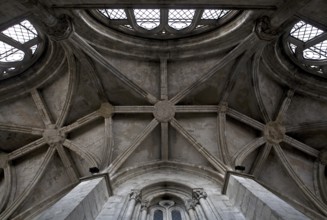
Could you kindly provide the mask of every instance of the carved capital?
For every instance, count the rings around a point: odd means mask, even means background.
[[[139,200],[140,198],[140,191],[138,190],[133,190],[135,189],[131,190],[131,191],[129,195],[129,200]]]
[[[267,142],[273,144],[277,144],[284,140],[286,130],[284,126],[283,126],[277,121],[271,121],[266,124],[264,130],[264,135]]]
[[[193,189],[193,198],[197,200],[204,199],[206,199],[207,195],[207,194],[204,190],[203,188],[195,188],[197,189]]]
[[[191,199],[187,200],[185,204],[186,206],[186,208],[187,210],[191,209],[195,209],[196,204],[197,206],[198,201],[194,199]]]
[[[277,36],[277,30],[271,26],[270,18],[266,16],[264,16],[260,18],[256,21],[255,30],[255,32],[260,39],[266,41],[270,41],[274,40]]]
[[[73,26],[69,17],[65,15],[61,15],[57,20],[56,24],[52,26],[47,26],[47,33],[49,34],[50,38],[56,41],[59,41],[64,40],[70,37],[70,36],[73,31]]]
[[[141,211],[146,210],[147,210],[147,209],[149,205],[149,201],[147,200],[142,200],[141,203]]]

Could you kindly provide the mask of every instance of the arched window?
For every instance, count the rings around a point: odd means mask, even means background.
[[[302,68],[311,73],[321,76],[327,77],[327,32],[324,30],[315,26],[304,21],[300,21],[293,25],[290,31],[286,37],[286,45],[287,51],[290,55],[291,59],[296,63]]]
[[[33,25],[27,20],[23,20],[1,30],[0,31],[0,80],[11,77],[23,71],[33,63],[37,58],[37,54],[40,54],[39,49],[42,40],[39,36],[39,34]]]
[[[210,30],[212,30],[226,23],[235,17],[238,11],[221,9],[169,9],[165,8],[143,9],[136,8],[132,9],[128,8],[109,8],[107,9],[99,9],[91,12],[91,13],[103,23],[112,28],[129,34],[148,38],[165,39],[170,39],[198,34]]]
[[[150,219],[153,220],[185,220],[186,218],[185,210],[182,205],[183,204],[179,204],[172,200],[160,200],[160,201],[156,203],[150,207]]]

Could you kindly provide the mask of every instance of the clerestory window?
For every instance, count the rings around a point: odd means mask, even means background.
[[[149,38],[164,39],[169,39],[193,35],[217,28],[229,21],[237,14],[237,11],[220,9],[165,9],[141,9],[137,8],[133,9],[121,8],[117,8],[113,9],[99,9],[91,13],[111,28],[133,35]]]
[[[287,44],[288,53],[290,53],[292,59],[303,68],[308,71],[317,75],[327,77],[327,32],[315,26],[304,21],[298,21],[292,28],[288,35],[286,40]]]
[[[35,61],[37,57],[39,47],[42,41],[37,31],[33,25],[27,20],[23,20],[15,24],[0,30],[0,80],[3,79],[8,78],[21,72],[31,65]]]

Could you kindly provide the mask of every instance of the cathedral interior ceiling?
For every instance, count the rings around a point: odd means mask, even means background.
[[[313,76],[304,79],[301,75],[306,73],[288,60],[288,66],[293,65],[292,72],[279,60],[280,42],[278,37],[263,41],[254,31],[255,21],[264,14],[272,16],[281,10],[286,1],[279,0],[261,1],[235,1],[235,5],[229,5],[224,1],[205,1],[205,5],[230,7],[243,10],[235,20],[217,30],[197,36],[175,40],[159,41],[128,36],[109,29],[94,19],[83,7],[100,7],[105,1],[50,1],[42,1],[56,13],[67,13],[72,19],[74,31],[67,39],[57,42],[49,40],[46,44],[47,48],[39,61],[21,75],[0,82],[0,199],[0,216],[16,216],[28,213],[30,208],[67,191],[82,178],[89,175],[89,167],[97,167],[109,173],[116,189],[131,170],[143,175],[150,166],[159,170],[169,165],[194,172],[202,172],[222,185],[225,172],[239,165],[245,166],[245,172],[254,175],[258,180],[285,198],[327,216],[326,172],[327,114],[327,79]],[[309,19],[323,26],[327,24],[325,1],[314,0],[294,14],[298,17]],[[19,3],[6,1],[0,9],[0,23],[4,24],[15,17],[29,16],[28,10]],[[112,1],[127,6],[131,1]],[[144,2],[150,5],[158,2],[149,0]],[[291,73],[290,75],[280,75],[282,71]],[[247,8],[257,8],[253,12]],[[206,6],[199,3],[197,7]]]

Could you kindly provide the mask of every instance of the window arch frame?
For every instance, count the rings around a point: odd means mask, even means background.
[[[21,51],[25,54],[22,60],[4,62],[0,60],[0,80],[8,79],[21,73],[25,71],[35,63],[39,59],[45,48],[46,42],[47,44],[47,39],[38,26],[34,23],[33,19],[29,16],[23,16],[11,20],[1,25],[0,26],[0,41]],[[2,32],[16,25],[21,25],[23,21],[28,21],[33,27],[36,32],[36,37],[28,41],[21,43],[5,34]],[[36,46],[35,51],[30,51],[33,46]]]
[[[327,78],[327,58],[322,60],[312,59],[306,59],[303,54],[306,49],[305,44],[308,43],[314,42],[315,39],[321,35],[324,35],[323,39],[316,43],[311,46],[313,46],[319,43],[327,40],[327,29],[319,24],[315,23],[314,21],[303,19],[298,19],[292,23],[285,31],[281,39],[282,40],[283,50],[286,54],[293,62],[295,64],[299,67],[306,72],[320,77]],[[323,31],[323,33],[303,42],[299,39],[295,39],[298,43],[302,43],[303,45],[299,47],[297,44],[295,51],[291,48],[291,44],[294,44],[294,40],[291,38],[296,38],[291,36],[291,32],[295,25],[301,21]]]
[[[172,217],[172,211],[176,210],[179,211],[181,218],[181,220],[188,220],[187,215],[187,211],[185,207],[181,207],[181,204],[180,204],[175,201],[173,196],[172,198],[168,200],[166,199],[159,200],[159,202],[157,202],[149,207],[149,214],[148,219],[150,220],[154,220],[154,215],[155,211],[159,210],[163,212],[163,220],[174,220]],[[162,202],[166,202],[168,201],[173,203],[172,205],[168,207],[168,206],[166,207],[160,204]]]
[[[161,7],[153,8],[149,8],[145,7],[141,8],[136,7],[128,8],[124,8],[105,8],[90,10],[89,13],[97,20],[101,23],[110,28],[117,31],[130,35],[143,38],[163,40],[170,39],[175,39],[192,36],[207,32],[213,30],[230,22],[236,18],[242,11],[232,10],[220,8],[160,8]],[[153,29],[148,30],[139,26],[135,19],[134,13],[134,9],[160,9],[160,22],[158,26]],[[179,30],[175,29],[168,24],[169,20],[169,10],[189,10],[194,9],[195,11],[194,16],[190,25],[186,27]],[[102,14],[98,11],[106,9],[123,9],[128,19],[111,19]],[[223,16],[216,19],[203,19],[202,17],[204,10],[229,10],[229,13],[225,13]],[[130,28],[125,27],[128,25]],[[197,26],[204,25],[201,27]]]

